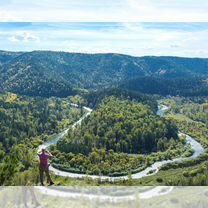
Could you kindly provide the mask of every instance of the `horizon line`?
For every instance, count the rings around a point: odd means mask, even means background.
[[[95,55],[117,55],[133,57],[137,58],[148,57],[164,57],[177,58],[194,59],[208,59],[208,57],[200,57],[192,56],[194,57],[188,56],[180,56],[162,55],[151,55],[137,56],[129,54],[122,53],[110,52],[102,52],[98,53],[86,52],[79,52],[56,50],[49,50],[45,49],[37,50],[1,50],[0,48],[0,54],[1,52],[18,53],[24,53],[41,52],[48,52],[61,53],[78,54]]]

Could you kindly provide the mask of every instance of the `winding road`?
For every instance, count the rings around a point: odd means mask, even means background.
[[[142,171],[134,174],[132,174],[132,179],[138,179],[149,176],[154,175],[158,173],[160,167],[165,164],[176,162],[181,162],[187,160],[191,158],[195,158],[204,153],[204,148],[193,138],[188,135],[179,132],[179,136],[184,135],[186,136],[187,143],[189,143],[194,151],[194,154],[189,157],[170,159],[172,160],[165,160],[156,162],[149,167]],[[61,176],[75,178],[82,178],[86,177],[94,179],[99,179],[103,181],[103,180],[114,181],[122,179],[124,180],[128,180],[128,176],[118,176],[118,177],[90,175],[83,174],[69,173],[71,172],[62,171],[53,167],[54,166],[50,166],[50,171],[51,171],[55,174]],[[50,145],[54,144],[66,135],[69,129],[67,129],[61,133],[56,137],[52,140],[43,144],[43,145],[39,146],[39,150],[42,148],[48,148]],[[72,128],[75,129],[76,126],[81,124],[82,120],[84,119],[91,114],[92,111],[93,110],[87,107],[83,107],[87,112],[82,118],[73,124]],[[168,107],[164,105],[160,105],[158,110],[157,113],[158,116],[163,116],[164,114],[168,109]],[[79,107],[75,104],[69,104],[75,107]],[[153,173],[149,174],[150,170]]]

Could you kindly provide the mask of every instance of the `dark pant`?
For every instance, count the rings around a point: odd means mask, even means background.
[[[47,179],[50,183],[54,183],[53,182],[50,176],[49,171],[49,166],[45,166],[40,164],[39,168],[40,172],[40,181],[42,185],[43,183],[43,178],[44,172],[45,172]]]

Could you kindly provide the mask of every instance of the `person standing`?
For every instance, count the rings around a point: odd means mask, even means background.
[[[48,182],[49,180],[49,185],[53,185],[54,183],[51,178],[49,171],[49,166],[48,159],[54,156],[51,153],[45,149],[42,149],[39,153],[38,151],[38,155],[40,163],[39,163],[40,179],[41,185],[45,186],[44,185],[43,180],[44,171],[45,172]]]

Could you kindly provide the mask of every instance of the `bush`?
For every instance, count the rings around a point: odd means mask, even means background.
[[[156,177],[156,181],[159,183],[162,183],[163,181],[163,179],[159,177],[157,179]]]
[[[184,171],[183,174],[184,177],[189,177],[189,173],[186,171]]]
[[[190,176],[192,176],[192,177],[197,175],[198,171],[197,170],[194,170],[190,171]]]

